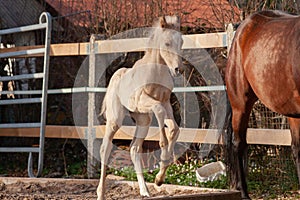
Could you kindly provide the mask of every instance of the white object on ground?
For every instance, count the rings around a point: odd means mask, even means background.
[[[213,162],[205,165],[200,168],[197,168],[196,171],[196,176],[198,181],[201,182],[213,181],[217,179],[222,175],[226,175],[226,166],[223,162],[219,161],[215,162]]]

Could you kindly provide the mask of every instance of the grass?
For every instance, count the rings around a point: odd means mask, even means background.
[[[187,161],[184,163],[179,163],[170,165],[166,173],[165,183],[168,184],[183,185],[188,186],[205,187],[210,188],[223,189],[227,188],[227,178],[224,176],[220,177],[220,179],[215,181],[209,181],[205,183],[200,183],[196,178],[195,170],[199,167],[204,166],[195,159],[193,160]],[[137,178],[133,167],[131,166],[129,167],[125,167],[120,169],[116,169],[110,168],[108,172],[115,175],[125,177],[126,180],[135,181],[137,180]],[[145,181],[150,182],[154,182],[156,174],[159,172],[159,168],[155,168],[154,170],[144,170],[143,176],[144,174]]]
[[[248,184],[249,192],[255,197],[263,199],[276,199],[291,195],[292,191],[298,191],[298,180],[294,161],[293,160],[290,147],[283,147],[255,145],[251,145],[249,151],[249,159],[248,161],[249,165]],[[291,199],[298,199],[293,196]]]

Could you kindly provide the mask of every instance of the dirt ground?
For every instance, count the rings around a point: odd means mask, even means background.
[[[98,180],[94,179],[64,179],[60,178],[56,179],[40,178],[36,179],[24,178],[0,177],[0,199],[3,200],[93,200],[97,199],[96,191],[98,184]],[[139,189],[136,182],[123,181],[122,178],[110,175],[107,177],[106,188],[106,200],[127,200],[142,199],[149,200],[154,197],[169,197],[173,196],[180,197],[180,195],[204,195],[217,194],[222,195],[222,200],[233,199],[231,198],[226,198],[224,191],[220,190],[207,189],[185,186],[163,185],[162,187],[158,187],[150,183],[148,187],[152,198],[142,198],[139,193]],[[300,198],[299,192],[293,192],[293,193],[277,196],[277,198],[265,196],[256,197],[252,194],[252,199],[259,200],[270,199],[295,200]],[[207,195],[206,198],[200,198],[203,199],[207,199]],[[208,199],[214,199],[213,197]]]
[[[5,200],[75,200],[85,200],[96,199],[96,189],[98,184],[98,180],[79,180],[49,179],[30,179],[26,178],[22,179],[18,178],[0,178],[0,199]],[[111,200],[124,199],[122,200],[143,199],[149,199],[147,198],[142,198],[139,194],[139,190],[136,184],[128,182],[117,180],[118,178],[108,176],[106,186],[106,199]],[[186,187],[178,187],[174,189],[159,189],[152,184],[148,185],[152,197],[180,195],[183,194],[195,194],[201,192],[203,193],[208,191],[193,190]],[[128,183],[130,184],[123,184]]]

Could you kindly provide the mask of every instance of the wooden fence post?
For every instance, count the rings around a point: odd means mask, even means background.
[[[88,125],[86,138],[87,140],[87,168],[88,178],[92,178],[96,177],[96,168],[98,157],[100,157],[99,152],[99,146],[96,145],[96,132],[94,127],[95,109],[95,93],[93,92],[89,92],[88,95]],[[95,58],[95,35],[92,35],[90,39],[89,52],[89,79],[88,86],[91,88],[95,87]]]
[[[234,36],[234,31],[233,26],[230,22],[230,25],[229,23],[226,30],[227,36],[227,53],[229,53],[231,46]]]

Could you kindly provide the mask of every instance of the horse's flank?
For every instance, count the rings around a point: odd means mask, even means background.
[[[253,15],[243,22],[236,33],[235,39],[229,57],[227,69],[228,73],[233,70],[240,70],[240,72],[236,72],[237,77],[231,79],[229,84],[237,86],[236,82],[246,81],[239,78],[245,76],[250,83],[245,82],[244,86],[255,93],[255,94],[266,106],[279,113],[289,116],[299,116],[300,110],[300,67],[299,63],[300,59],[300,18],[277,11],[275,12],[265,11]],[[238,68],[234,65],[244,66]],[[258,54],[262,59],[257,59]],[[286,82],[287,87],[281,82]],[[234,95],[233,91],[229,92]],[[235,91],[239,91],[236,87]],[[233,97],[237,101],[239,100]]]

